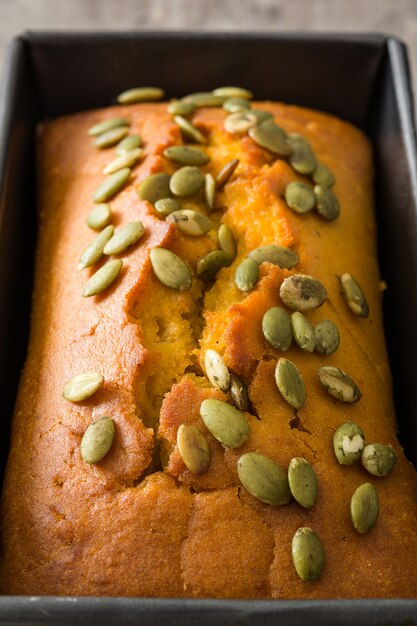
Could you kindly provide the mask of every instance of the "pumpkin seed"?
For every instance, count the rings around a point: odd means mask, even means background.
[[[308,275],[300,274],[294,274],[283,280],[280,289],[280,296],[283,302],[290,308],[299,311],[308,311],[320,307],[327,298],[327,291],[320,281]]]
[[[289,502],[291,495],[289,487],[287,474],[282,467],[270,458],[257,452],[249,452],[244,454],[238,459],[237,466],[238,475],[241,482],[246,489],[250,494],[264,503],[275,506],[285,505]]]
[[[279,307],[271,307],[264,315],[262,321],[262,331],[265,338],[273,347],[282,351],[286,351],[290,346],[292,342],[292,331],[290,318],[287,312],[283,309]]]
[[[113,146],[119,142],[127,135],[129,131],[127,127],[117,127],[119,128],[114,128],[96,137],[96,138],[93,142],[94,147],[96,147],[100,149],[104,149]]]
[[[111,207],[107,204],[98,204],[92,209],[86,219],[86,223],[91,229],[96,230],[100,230],[108,225],[112,218]]]
[[[293,151],[289,159],[289,161],[294,170],[301,174],[308,175],[313,173],[316,167],[316,159],[313,151],[308,141],[296,133],[288,135],[288,139]]]
[[[379,477],[384,477],[390,474],[394,467],[397,461],[397,456],[393,448],[390,446],[378,443],[374,443],[372,444],[368,444],[363,450],[361,460],[363,466],[371,475]]]
[[[174,195],[182,197],[189,197],[195,195],[202,187],[205,181],[204,175],[199,168],[192,166],[184,166],[175,172],[172,176],[170,182],[170,190]]]
[[[108,262],[95,272],[85,284],[82,293],[82,297],[88,297],[102,293],[104,291],[112,284],[119,274],[122,268],[123,262],[119,259],[108,261]]]
[[[305,401],[305,390],[303,380],[297,367],[290,361],[284,358],[280,358],[277,363],[275,374],[276,383],[279,390],[284,399],[291,406],[296,409],[301,409]]]
[[[340,335],[337,327],[331,320],[325,320],[315,325],[314,332],[316,339],[316,344],[315,349],[319,354],[326,355],[332,354],[338,349],[340,342]]]
[[[196,128],[193,124],[181,116],[179,115],[175,115],[174,118],[175,123],[179,126],[184,136],[191,141],[202,144],[207,144],[207,140],[200,130]]]
[[[206,440],[196,425],[192,424],[181,424],[177,432],[177,443],[178,451],[185,465],[190,472],[197,475],[205,473],[209,467],[211,455],[210,454],[210,449]]]
[[[159,281],[166,286],[179,291],[186,291],[190,289],[192,284],[192,276],[188,267],[182,259],[173,252],[164,248],[157,247],[150,250],[150,259],[153,270]]]
[[[105,202],[115,195],[125,184],[129,178],[131,173],[130,168],[124,168],[112,174],[107,178],[104,181],[98,188],[95,193],[93,197],[94,202],[99,203]]]
[[[221,443],[230,448],[234,449],[240,447],[249,438],[250,432],[249,425],[243,413],[234,407],[225,402],[213,399],[205,399],[200,406],[200,415],[206,427],[213,436]]]
[[[115,149],[116,156],[120,156],[132,150],[142,147],[142,140],[140,136],[136,134],[130,135],[121,140],[117,145]]]
[[[188,165],[201,166],[206,164],[210,161],[210,157],[200,149],[188,146],[172,146],[166,149],[165,149],[163,153],[165,157],[173,161],[182,165]]]
[[[108,119],[98,123],[91,127],[88,131],[88,135],[93,136],[97,136],[115,128],[126,126],[130,126],[130,122],[127,118],[119,117]]]
[[[291,492],[295,500],[303,507],[307,509],[312,509],[315,503],[316,503],[318,491],[318,483],[316,474],[312,466],[303,457],[296,457],[291,460],[288,470],[288,479]]]
[[[351,520],[356,531],[361,534],[367,534],[375,525],[379,515],[379,501],[376,488],[370,483],[362,483],[355,491],[351,499],[350,508]]]
[[[309,322],[303,314],[297,311],[291,315],[291,322],[294,339],[300,348],[310,353],[314,352],[316,341],[313,328]]]
[[[283,129],[276,124],[271,120],[267,120],[260,123],[256,126],[249,129],[249,136],[260,146],[267,149],[275,154],[282,156],[288,156],[292,153],[292,149],[287,139],[287,137]]]
[[[62,395],[67,401],[76,402],[84,401],[90,397],[99,389],[104,385],[104,377],[99,372],[90,371],[76,376],[65,384]]]
[[[351,311],[360,317],[367,318],[369,314],[369,306],[365,296],[358,282],[348,273],[345,273],[340,276],[341,290]]]
[[[238,87],[221,87],[213,90],[213,94],[220,97],[227,98],[236,98],[245,99],[249,100],[253,98],[253,93],[246,89]]]
[[[154,207],[157,212],[165,216],[171,214],[172,212],[180,210],[181,206],[178,200],[174,198],[161,198],[155,202]]]
[[[169,103],[167,109],[168,113],[175,116],[185,116],[194,113],[196,107],[194,102],[190,101],[180,100],[174,100]]]
[[[215,250],[200,259],[197,264],[196,273],[199,278],[206,281],[210,281],[214,280],[218,272],[221,268],[230,266],[230,260],[224,252],[219,250]]]
[[[339,426],[333,435],[333,446],[336,457],[340,464],[345,465],[351,465],[357,462],[361,456],[364,445],[365,438],[363,430],[356,424],[352,422],[346,422]]]
[[[155,204],[158,200],[168,198],[172,195],[170,189],[170,176],[165,173],[155,173],[144,179],[140,185],[138,190],[139,196],[141,200],[146,200],[152,204]]]
[[[213,386],[226,394],[230,387],[230,374],[223,358],[215,350],[209,349],[205,351],[205,369],[207,377]]]
[[[227,224],[221,224],[218,231],[218,241],[220,249],[226,254],[231,263],[236,256],[237,250],[237,245],[232,231]]]
[[[104,254],[109,255],[113,255],[120,254],[139,240],[142,236],[144,232],[144,228],[141,221],[134,221],[125,225],[117,231],[104,247]]]
[[[315,196],[312,189],[306,184],[299,182],[292,182],[287,185],[285,192],[285,198],[288,205],[294,212],[301,214],[308,212],[315,206]]]
[[[259,124],[265,121],[272,121],[274,120],[274,116],[269,112],[263,110],[255,109],[251,109],[251,111],[256,118],[257,119],[257,123]]]
[[[321,383],[329,394],[342,401],[349,403],[357,403],[361,398],[361,391],[352,378],[340,369],[333,366],[324,366],[318,370],[318,376]]]
[[[110,417],[104,416],[94,421],[87,429],[83,435],[80,448],[82,457],[84,461],[90,464],[94,464],[99,462],[107,455],[113,443],[115,434],[114,422]]]
[[[335,177],[332,171],[328,167],[323,164],[318,163],[312,175],[313,181],[318,185],[324,186],[329,188],[333,186],[335,182]]]
[[[257,262],[253,259],[248,257],[241,262],[236,269],[234,278],[236,286],[243,292],[247,292],[251,290],[255,285],[259,277],[259,266]]]
[[[248,393],[246,387],[239,377],[231,373],[230,378],[230,392],[232,400],[237,408],[242,411],[249,411],[249,400]]]
[[[227,163],[220,171],[217,175],[215,180],[216,186],[218,190],[222,189],[231,177],[237,167],[239,163],[239,159],[234,159]]]
[[[84,269],[93,265],[99,261],[103,255],[104,249],[108,241],[112,238],[114,230],[114,226],[110,225],[99,233],[92,243],[90,243],[83,253],[78,264],[78,270]]]
[[[192,102],[196,108],[206,107],[221,107],[225,100],[225,96],[221,96],[210,92],[200,92],[186,95],[182,100],[186,102]]]
[[[140,148],[138,148],[125,153],[110,162],[103,170],[103,174],[111,174],[119,170],[127,167],[131,167],[141,158],[143,154],[143,150]]]
[[[257,116],[252,114],[251,110],[247,109],[240,109],[226,117],[224,123],[224,127],[227,132],[233,134],[245,134],[258,123]]]
[[[140,102],[153,101],[161,100],[165,95],[163,90],[159,88],[153,87],[139,87],[129,89],[121,93],[117,98],[117,102],[121,104],[132,104]]]
[[[224,110],[230,113],[234,113],[238,111],[247,110],[251,108],[251,104],[247,99],[239,97],[232,97],[234,98],[229,98],[224,102],[223,107]]]
[[[193,236],[198,236],[207,233],[213,226],[211,220],[203,214],[192,210],[184,209],[182,210],[174,211],[167,216],[166,221],[170,222],[176,225],[179,230],[184,233]]]
[[[259,264],[266,262],[276,265],[282,268],[289,269],[293,268],[297,264],[299,263],[299,257],[294,251],[286,247],[272,244],[256,248],[249,253],[249,257],[255,260]]]
[[[303,527],[298,529],[294,535],[292,542],[292,557],[295,569],[300,579],[305,582],[315,581],[319,578],[322,572],[324,564],[324,552],[322,543],[318,535],[310,528]]]
[[[204,200],[206,204],[207,210],[209,213],[213,209],[214,203],[215,186],[215,181],[213,177],[210,173],[207,173],[205,177],[204,190]]]
[[[333,220],[337,218],[340,212],[340,206],[338,201],[336,197],[330,189],[321,185],[315,185],[314,190],[316,201],[316,208],[318,213],[324,218],[329,221]]]

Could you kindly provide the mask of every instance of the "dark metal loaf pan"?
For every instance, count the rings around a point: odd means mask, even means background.
[[[3,468],[7,455],[11,418],[20,370],[24,360],[28,336],[36,227],[34,131],[38,120],[90,108],[108,105],[115,94],[131,86],[153,84],[164,87],[169,98],[226,84],[237,84],[253,89],[257,99],[274,99],[315,108],[337,115],[365,129],[374,144],[376,166],[376,199],[381,273],[389,286],[384,301],[386,334],[394,381],[395,397],[401,440],[410,459],[417,463],[417,162],[413,104],[406,50],[400,41],[381,35],[350,35],[174,33],[28,33],[13,40],[9,47],[0,100],[0,390],[2,412],[0,460]],[[417,624],[417,600],[304,601],[240,601],[101,598],[0,597],[0,624],[108,624],[154,626],[179,624],[183,626],[236,625],[329,625]]]

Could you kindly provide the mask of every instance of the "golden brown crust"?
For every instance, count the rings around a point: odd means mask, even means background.
[[[216,199],[225,212],[214,212],[213,219],[230,225],[239,242],[238,255],[232,266],[222,270],[211,290],[195,278],[190,292],[172,291],[159,283],[150,268],[149,249],[159,245],[175,250],[194,269],[198,258],[217,247],[211,234],[195,238],[183,236],[136,195],[137,184],[152,172],[175,170],[161,154],[166,146],[181,143],[180,132],[162,105],[142,105],[87,112],[50,122],[42,128],[39,141],[39,179],[41,219],[31,339],[15,412],[11,448],[2,503],[2,536],[1,591],[10,594],[49,594],[289,598],[366,597],[413,597],[417,586],[417,474],[404,457],[395,435],[395,422],[382,327],[372,199],[372,164],[369,143],[358,130],[328,115],[279,104],[261,103],[288,132],[299,132],[310,141],[319,160],[336,172],[335,191],[342,207],[340,218],[328,224],[312,213],[299,217],[289,210],[282,196],[288,182],[302,179],[283,160],[275,160],[248,137],[231,136],[223,130],[224,111],[204,109],[195,114],[194,123],[210,136],[210,164],[202,169],[216,173],[234,157],[241,161],[233,177]],[[321,308],[307,315],[312,322],[333,319],[341,333],[341,348],[330,357],[304,353],[293,344],[286,355],[300,368],[307,390],[306,404],[297,413],[282,400],[273,378],[279,352],[266,344],[261,331],[261,319],[268,307],[280,305],[279,286],[288,271],[263,263],[260,280],[252,292],[242,295],[232,280],[237,263],[254,247],[272,242],[294,247],[301,259],[296,269],[322,280],[330,297]],[[140,218],[147,230],[141,242],[124,255],[122,275],[105,295],[82,299],[82,287],[91,270],[76,272],[78,258],[93,236],[84,223],[94,191],[102,179],[102,169],[111,159],[110,151],[93,150],[86,131],[93,124],[115,114],[130,117],[133,129],[144,137],[146,158],[134,169],[128,186],[111,201],[115,227]],[[238,483],[236,459],[250,449],[267,454],[286,468],[293,456],[304,456],[315,468],[319,483],[319,497],[313,511],[306,511],[293,502],[278,509],[258,502]],[[203,355],[206,348],[215,348],[248,386],[252,410],[247,416],[252,431],[249,440],[238,450],[225,449],[206,431],[198,412],[203,398],[226,398],[202,376]],[[368,440],[392,444],[400,457],[391,476],[375,480],[359,466],[342,467],[335,461],[331,437],[339,424],[348,420],[360,423]],[[318,532],[325,547],[325,566],[319,582],[301,583],[291,562],[291,538],[299,526],[310,526]],[[207,473],[198,477],[187,471],[176,449],[176,431],[182,422],[194,422],[206,436],[213,460]],[[92,419],[109,414],[116,423],[116,440],[106,458],[92,467],[83,462],[79,451],[80,439]],[[356,487],[367,480],[378,488],[381,510],[377,526],[366,536],[357,535],[349,519],[349,500]],[[332,400],[317,382],[317,369],[324,364],[336,365],[351,375],[360,386],[364,397],[354,406]],[[97,370],[105,376],[105,387],[84,403],[70,404],[61,397],[63,384],[79,372]],[[364,288],[370,307],[369,319],[354,317],[340,295],[336,274],[351,272]]]

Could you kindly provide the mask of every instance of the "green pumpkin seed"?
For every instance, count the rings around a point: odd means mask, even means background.
[[[283,280],[280,289],[280,296],[283,302],[290,308],[299,311],[308,311],[320,307],[327,298],[327,292],[321,282],[308,275],[300,274],[294,274]]]
[[[159,88],[153,87],[139,87],[129,89],[121,93],[117,98],[117,102],[121,104],[132,104],[141,102],[154,101],[161,100],[165,95],[163,90]]]
[[[92,209],[86,219],[86,223],[91,229],[96,230],[100,230],[107,226],[110,222],[112,218],[111,207],[107,204],[98,204]]]
[[[328,167],[323,164],[318,163],[312,175],[313,181],[318,185],[324,186],[329,188],[333,186],[335,182],[335,177],[332,171]]]
[[[230,389],[230,374],[223,358],[214,350],[208,349],[205,353],[205,369],[207,377],[213,386],[215,388],[225,393]]]
[[[369,314],[369,306],[365,296],[358,282],[348,273],[344,273],[340,278],[341,289],[348,305],[352,312],[360,317],[367,318]]]
[[[224,110],[230,113],[233,113],[244,110],[247,110],[251,108],[251,104],[247,99],[238,97],[232,97],[234,98],[229,98],[224,102],[223,107]]]
[[[292,149],[287,139],[287,137],[283,129],[276,124],[271,120],[266,120],[258,125],[249,129],[249,136],[260,146],[280,156],[288,156],[292,153]]]
[[[191,115],[196,110],[196,106],[193,101],[178,100],[174,100],[169,103],[167,109],[168,113],[174,116],[179,115],[177,116],[182,116]]]
[[[156,173],[145,178],[139,186],[138,193],[141,200],[146,200],[152,204],[155,204],[158,200],[168,198],[172,195],[170,189],[170,176],[165,173]]]
[[[112,284],[119,274],[122,268],[123,262],[119,259],[108,261],[105,265],[104,265],[96,272],[95,272],[85,284],[82,293],[82,297],[88,297],[99,294],[106,290]]]
[[[116,158],[109,163],[103,170],[103,174],[111,174],[120,170],[127,167],[131,167],[136,164],[139,159],[143,156],[143,151],[141,148],[137,148],[126,153]]]
[[[295,341],[300,348],[310,353],[314,352],[316,341],[313,328],[309,322],[303,314],[297,311],[291,315],[291,320],[292,330]]]
[[[186,291],[190,289],[192,284],[192,276],[188,267],[181,258],[171,251],[157,246],[150,251],[150,258],[152,267],[155,274],[159,281],[166,286],[179,291]]]
[[[285,192],[285,198],[288,205],[294,212],[301,214],[305,213],[313,209],[315,202],[315,196],[312,189],[307,185],[300,182],[292,182],[287,185]]]
[[[289,502],[291,495],[289,487],[287,474],[282,467],[270,458],[256,452],[249,452],[244,454],[238,459],[237,466],[238,475],[241,482],[246,489],[250,494],[264,503],[275,506],[285,505]]]
[[[237,250],[237,245],[232,231],[227,224],[221,224],[218,231],[218,241],[220,249],[226,254],[230,261],[231,264],[236,256]]]
[[[125,168],[112,174],[107,178],[104,181],[98,188],[95,193],[93,197],[94,202],[99,203],[105,202],[115,195],[125,184],[130,177],[131,171],[129,168]]]
[[[340,206],[338,201],[336,197],[330,189],[321,185],[315,185],[314,190],[316,201],[316,209],[320,216],[327,220],[331,221],[337,218],[340,213]]]
[[[174,198],[161,198],[155,202],[154,207],[157,212],[165,216],[166,216],[176,211],[180,210],[181,206],[179,201]]]
[[[298,529],[294,535],[292,542],[292,557],[295,569],[300,579],[305,582],[309,582],[314,581],[320,578],[324,564],[324,552],[322,543],[318,535],[310,528],[303,527]]]
[[[93,142],[94,147],[96,147],[100,149],[104,149],[113,146],[118,143],[127,135],[129,131],[127,127],[117,127],[119,128],[114,128],[104,133],[99,135]]]
[[[172,146],[166,149],[165,149],[163,153],[165,157],[179,164],[184,165],[202,166],[206,164],[210,161],[210,157],[200,149],[188,146]]]
[[[90,371],[76,376],[65,384],[62,395],[67,401],[74,402],[80,402],[86,400],[102,387],[104,383],[104,377],[99,372]]]
[[[113,255],[120,254],[139,240],[142,236],[144,232],[144,228],[141,221],[134,221],[125,225],[117,231],[104,247],[104,254],[109,255]]]
[[[238,409],[245,412],[249,411],[249,400],[248,393],[246,387],[239,377],[231,373],[230,378],[230,392],[232,400]]]
[[[114,231],[114,227],[111,224],[101,231],[94,240],[86,249],[83,253],[78,264],[78,270],[84,269],[93,265],[99,261],[103,255],[106,244],[112,238]]]
[[[245,258],[239,265],[236,269],[234,278],[236,286],[243,292],[247,292],[251,290],[255,285],[259,277],[259,265],[254,259],[250,258]]]
[[[119,117],[111,118],[98,123],[93,126],[87,131],[90,136],[97,136],[115,128],[126,126],[130,126],[130,122],[127,118]]]
[[[376,488],[370,483],[364,483],[356,489],[351,499],[350,508],[351,520],[356,531],[361,534],[367,534],[375,525],[379,515],[379,501]]]
[[[314,332],[316,339],[316,344],[315,349],[319,354],[326,355],[332,354],[338,349],[340,342],[340,335],[337,327],[331,320],[325,320],[315,325]]]
[[[336,457],[340,464],[345,465],[351,465],[355,463],[360,459],[364,445],[365,438],[363,430],[356,424],[352,422],[346,422],[339,426],[333,435],[333,446]]]
[[[289,161],[294,170],[301,174],[308,175],[314,173],[316,166],[316,159],[312,149],[308,141],[299,135],[294,133],[289,135],[288,139],[293,151],[289,159]]]
[[[273,347],[282,351],[286,351],[290,346],[292,342],[292,331],[290,318],[287,312],[283,309],[279,307],[271,307],[264,315],[262,321],[262,331],[265,338]]]
[[[379,477],[384,477],[390,474],[394,467],[397,461],[397,456],[393,448],[390,446],[378,443],[374,443],[366,446],[363,450],[361,460],[363,466],[371,475]]]
[[[172,176],[170,182],[170,190],[174,195],[182,197],[189,197],[195,195],[202,187],[205,181],[204,175],[199,168],[192,166],[184,166],[175,172]]]
[[[184,209],[182,210],[174,211],[167,216],[166,221],[173,223],[182,232],[188,235],[195,236],[199,236],[208,232],[212,229],[213,225],[210,219],[203,214],[192,210]]]
[[[227,163],[220,171],[217,175],[215,181],[217,190],[222,189],[231,177],[237,167],[239,163],[239,159],[234,159]]]
[[[206,138],[199,129],[198,129],[190,122],[181,116],[179,115],[175,115],[174,118],[175,123],[179,126],[185,138],[196,143],[204,144],[208,143]]]
[[[275,378],[278,389],[286,402],[295,409],[301,409],[305,401],[305,389],[302,377],[297,367],[290,361],[284,358],[280,358],[278,361],[275,372]]]
[[[216,96],[227,98],[236,98],[245,99],[249,100],[253,98],[253,93],[246,89],[238,87],[234,87],[226,86],[227,87],[222,87],[214,89],[212,93]]]
[[[199,108],[206,107],[221,107],[225,100],[225,96],[217,95],[211,92],[199,92],[197,93],[190,94],[181,99],[184,101],[193,103],[195,107]]]
[[[250,129],[256,126],[258,122],[256,115],[252,114],[251,110],[247,109],[240,109],[226,117],[224,123],[224,127],[227,132],[233,134],[243,134],[247,133]]]
[[[82,457],[84,461],[90,464],[95,464],[102,460],[108,453],[113,443],[115,434],[114,422],[110,417],[104,416],[94,421],[87,429],[84,434],[82,439],[80,448]]]
[[[225,402],[213,399],[205,399],[200,406],[200,415],[206,427],[213,436],[221,443],[230,448],[234,449],[240,447],[249,438],[250,432],[249,425],[243,413],[234,407]]]
[[[255,109],[251,109],[251,111],[256,118],[257,119],[257,123],[259,124],[265,121],[273,121],[274,119],[274,115],[269,112],[263,110]]]
[[[177,432],[177,443],[178,451],[183,461],[187,468],[191,473],[199,475],[204,473],[209,469],[211,455],[209,446],[206,440],[198,428],[193,424],[181,424]]]
[[[115,148],[115,152],[117,156],[121,156],[125,154],[138,148],[142,147],[142,138],[138,135],[129,135],[120,141]]]
[[[227,255],[223,251],[215,250],[198,260],[196,271],[198,277],[203,280],[207,281],[211,281],[215,279],[217,274],[223,267],[227,267],[230,265],[230,261]]]
[[[272,244],[256,248],[249,253],[249,257],[255,260],[259,264],[267,262],[285,269],[290,269],[299,263],[299,257],[294,251],[286,247]]]
[[[318,483],[316,473],[310,464],[303,457],[296,457],[291,460],[288,470],[288,479],[291,492],[295,500],[303,507],[307,509],[312,509],[315,503],[316,503],[318,491]]]
[[[333,366],[324,366],[318,370],[318,374],[319,380],[329,394],[342,401],[349,403],[357,403],[361,398],[361,392],[359,388],[349,375],[338,368]]]
[[[204,190],[204,199],[208,212],[212,211],[214,204],[215,187],[216,187],[215,181],[213,177],[210,173],[207,173],[205,177]]]

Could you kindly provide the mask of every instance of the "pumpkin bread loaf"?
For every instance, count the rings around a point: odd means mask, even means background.
[[[278,103],[253,103],[253,109],[272,113],[279,130],[266,115],[245,108],[199,107],[187,118],[171,115],[188,109],[160,103],[127,104],[63,117],[44,124],[39,131],[38,170],[40,225],[30,345],[18,395],[2,503],[1,592],[23,594],[238,598],[305,598],[413,597],[417,588],[417,476],[398,443],[381,315],[381,287],[376,258],[372,155],[369,142],[359,130],[327,114]],[[102,232],[102,239],[81,255],[98,234],[86,225],[96,189],[96,211],[87,222]],[[192,155],[166,149],[186,144],[200,150]],[[122,232],[101,255],[113,232]]]

